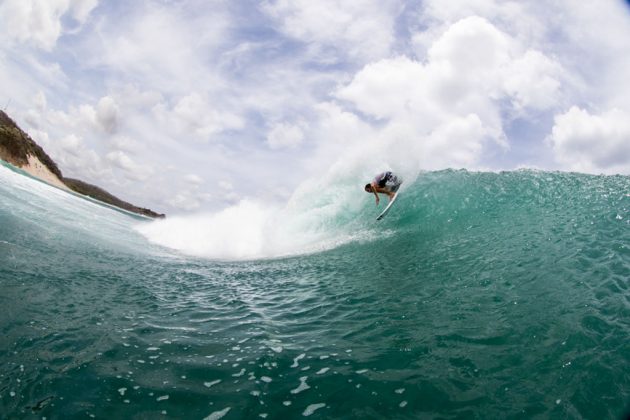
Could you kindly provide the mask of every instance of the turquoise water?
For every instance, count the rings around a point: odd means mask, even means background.
[[[264,229],[249,238],[263,245],[253,247],[246,233],[216,244],[221,234],[186,238],[186,218],[158,224],[112,210],[68,194],[0,166],[0,418],[279,418],[558,418],[619,419],[630,407],[630,177],[523,171],[498,173],[432,172],[407,181],[394,208],[381,223],[372,220],[379,213],[367,194],[328,212],[311,211],[308,219],[288,220],[284,239],[269,239]],[[216,216],[188,219],[188,225],[217,227]],[[273,248],[277,254],[239,260],[238,255],[258,255]],[[179,243],[199,245],[188,250]]]

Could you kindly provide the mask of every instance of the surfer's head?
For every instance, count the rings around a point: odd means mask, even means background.
[[[364,188],[366,192],[371,193],[373,192],[372,187],[370,183],[366,184]]]

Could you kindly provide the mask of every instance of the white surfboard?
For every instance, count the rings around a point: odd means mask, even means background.
[[[394,197],[388,204],[386,207],[377,218],[376,220],[378,221],[385,217],[385,216],[389,211],[392,206],[396,200],[399,194],[397,192]]]

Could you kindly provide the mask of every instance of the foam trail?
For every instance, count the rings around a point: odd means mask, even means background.
[[[267,205],[249,200],[244,200],[217,213],[200,214],[192,216],[176,216],[146,224],[135,226],[137,230],[153,243],[175,249],[190,255],[225,260],[235,260],[269,258],[313,252],[329,249],[357,238],[357,233],[349,234],[346,228],[333,228],[330,222],[339,211],[338,206],[330,205],[306,210],[289,206],[283,208]]]
[[[145,225],[139,225],[136,229],[148,238],[151,242],[179,250],[188,254],[200,256],[210,256],[218,258],[244,258],[261,254],[264,248],[264,241],[265,233],[271,223],[273,212],[251,201],[243,201],[237,205],[226,209],[216,214],[202,214],[191,216],[176,216]]]

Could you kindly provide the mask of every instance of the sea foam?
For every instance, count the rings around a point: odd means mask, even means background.
[[[149,223],[137,224],[136,229],[152,243],[174,249],[189,255],[222,260],[237,260],[267,258],[304,254],[330,249],[355,240],[369,237],[369,232],[353,230],[334,224],[335,218],[343,211],[346,201],[308,208],[296,208],[290,205],[283,207],[266,204],[250,200],[244,200],[219,212],[184,216],[175,216]]]

